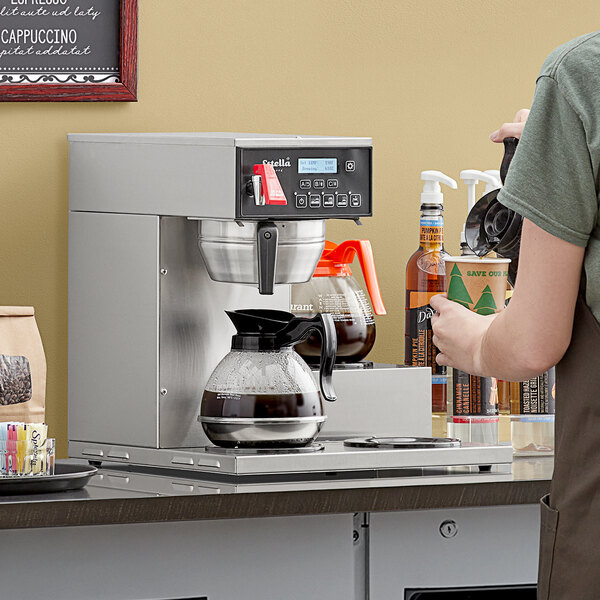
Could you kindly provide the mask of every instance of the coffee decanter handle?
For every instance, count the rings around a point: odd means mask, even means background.
[[[325,400],[332,402],[337,399],[332,381],[332,375],[337,349],[337,337],[333,317],[326,313],[319,313],[311,318],[305,318],[297,317],[291,320],[286,327],[277,333],[277,339],[279,347],[292,346],[308,338],[313,331],[317,332],[321,338],[321,349],[319,382],[322,395]]]
[[[355,255],[358,256],[367,289],[376,315],[386,315],[386,310],[382,299],[377,276],[371,243],[367,240],[346,240],[330,251],[323,255],[325,259],[334,263],[349,264],[353,262]]]
[[[327,313],[320,313],[316,315],[321,321],[321,329],[319,330],[322,341],[321,346],[320,369],[320,386],[322,394],[325,400],[332,402],[336,400],[337,398],[332,381],[332,376],[333,368],[335,364],[337,348],[337,336],[332,315]]]
[[[513,137],[508,137],[503,140],[504,146],[504,154],[501,165],[500,170],[500,177],[503,184],[504,184],[509,168],[516,151],[520,139]]]

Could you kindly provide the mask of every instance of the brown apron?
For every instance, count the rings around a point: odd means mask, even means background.
[[[600,326],[584,299],[585,279],[584,275],[574,317],[573,334],[569,348],[557,367],[556,378],[556,425],[555,466],[550,495],[541,500],[541,526],[540,559],[538,579],[538,600],[597,600],[600,596]]]

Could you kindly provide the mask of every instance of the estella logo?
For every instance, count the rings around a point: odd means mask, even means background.
[[[268,160],[266,159],[262,160],[263,164],[269,164],[275,168],[291,167],[291,162],[289,157],[284,158],[280,158],[276,160]]]

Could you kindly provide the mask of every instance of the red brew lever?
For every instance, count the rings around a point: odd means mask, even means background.
[[[265,205],[287,205],[287,200],[273,166],[267,163],[268,164],[255,164],[253,168],[254,174],[261,176],[262,184],[262,190],[265,200]]]

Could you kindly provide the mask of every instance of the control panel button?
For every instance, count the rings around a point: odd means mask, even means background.
[[[338,180],[336,179],[328,179],[327,182],[327,188],[332,189],[337,189],[338,187]]]
[[[361,205],[361,194],[350,194],[350,206],[353,207],[360,207]]]
[[[313,181],[313,185],[315,189],[324,189],[325,187],[325,180],[323,179],[316,179]]]
[[[308,204],[308,199],[306,194],[297,194],[296,197],[296,207],[299,208],[307,208]]]
[[[338,194],[337,196],[336,203],[338,207],[347,207],[348,205],[348,194]]]
[[[312,194],[310,195],[309,204],[310,208],[319,208],[321,205],[321,196],[319,195]]]
[[[300,187],[300,189],[311,189],[311,180],[309,179],[301,179],[299,183]]]
[[[355,161],[349,160],[345,162],[345,171],[348,172],[354,172],[356,167],[355,165]]]
[[[323,197],[323,207],[327,208],[336,206],[335,205],[335,198],[333,194],[324,194]]]

